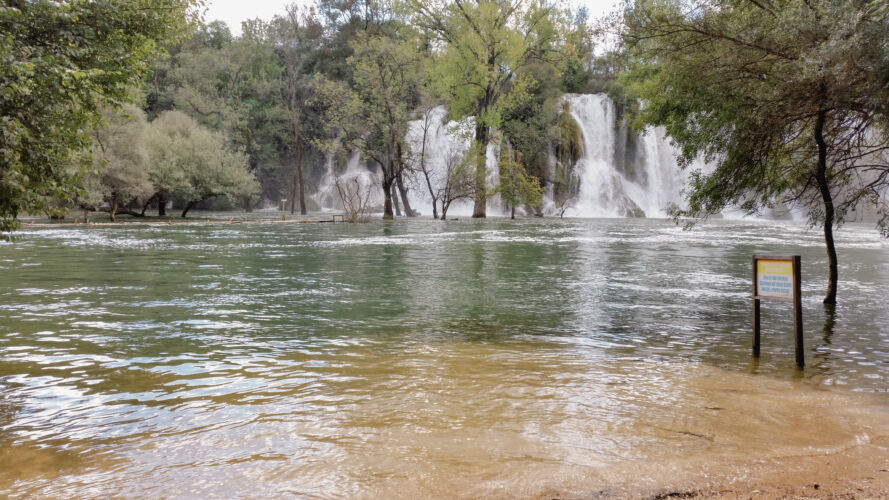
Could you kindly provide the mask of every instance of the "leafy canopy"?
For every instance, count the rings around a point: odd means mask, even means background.
[[[738,203],[750,214],[781,201],[807,208],[813,223],[832,224],[826,217],[835,199],[837,222],[862,203],[874,204],[884,211],[889,170],[887,125],[889,116],[889,5],[882,1],[846,0],[811,2],[806,0],[718,1],[638,0],[625,12],[623,37],[630,68],[623,82],[645,102],[638,124],[663,125],[681,149],[680,164],[690,166],[701,156],[716,166],[710,172],[697,171],[691,180],[688,209],[676,213],[700,218]],[[824,154],[824,166],[819,173],[819,150]],[[822,150],[815,135],[824,135]]]
[[[83,153],[90,145],[89,131],[101,120],[101,106],[115,106],[130,99],[129,90],[147,72],[149,63],[161,50],[162,44],[177,40],[185,34],[188,24],[196,20],[198,0],[73,0],[65,2],[12,0],[0,5],[0,230],[12,230],[19,212],[52,210],[58,200],[72,199],[76,179],[82,169],[71,167],[90,164]]]

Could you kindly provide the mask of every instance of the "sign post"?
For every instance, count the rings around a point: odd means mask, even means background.
[[[768,300],[793,303],[795,339],[796,363],[798,367],[803,368],[805,364],[804,355],[801,297],[801,256],[783,256],[753,255],[753,343],[752,350],[755,357],[760,356],[760,300]]]

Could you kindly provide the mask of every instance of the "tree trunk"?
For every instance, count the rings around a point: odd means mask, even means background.
[[[420,158],[420,168],[424,175],[432,202],[433,216],[433,220],[438,219],[437,204],[437,198],[430,179],[425,160],[426,160],[426,147],[429,124],[429,116],[427,112],[426,116],[426,120],[424,123],[422,143]]]
[[[514,220],[515,218],[515,204],[511,204],[510,206],[511,208],[511,219]]]
[[[186,216],[188,212],[188,211],[197,203],[193,201],[189,201],[186,206],[181,215],[181,218],[186,218]]]
[[[292,216],[295,212],[296,202],[296,197],[298,185],[298,180],[296,175],[294,175],[291,180],[291,186],[290,199],[291,205],[290,210]]]
[[[397,194],[395,192],[396,187],[393,181],[390,188],[390,195],[393,202],[396,216],[401,217],[402,215],[399,203]]]
[[[303,167],[304,151],[302,147],[299,147],[297,154],[297,170],[299,194],[300,212],[302,216],[307,214],[305,199],[305,186],[303,172]]]
[[[142,208],[140,216],[144,217],[145,213],[151,202],[153,200],[157,197],[157,195],[153,195],[155,196],[150,197],[145,203]]]
[[[384,188],[383,188],[385,200],[384,209],[383,220],[394,220],[392,199],[391,190],[391,184],[388,186],[384,185]]]
[[[164,195],[158,193],[157,197],[158,207],[158,217],[162,217],[166,216],[166,205],[167,201]]]
[[[405,186],[403,182],[404,163],[402,145],[400,141],[396,143],[397,170],[395,177],[395,184],[400,195],[402,204],[404,208],[404,215],[408,217],[415,217],[416,215],[411,207],[407,194],[408,189]]]
[[[835,212],[833,201],[827,177],[827,147],[823,135],[823,130],[827,115],[827,110],[819,110],[815,126],[815,139],[818,146],[818,161],[815,175],[824,205],[824,233],[829,269],[827,292],[823,302],[831,305],[836,304],[838,277],[838,262],[833,233],[833,227]]]
[[[442,221],[446,220],[446,214],[450,204],[450,202],[445,203],[443,200],[442,205],[442,210],[441,219]]]
[[[401,199],[402,203],[404,207],[404,212],[405,216],[410,217],[416,217],[416,213],[410,205],[409,199],[407,194],[409,189],[404,186],[401,174],[399,174],[396,179],[396,183]]]
[[[116,214],[118,206],[118,201],[116,197],[112,195],[112,198],[110,202],[110,208],[109,213],[111,222],[116,222]]]
[[[430,179],[428,174],[424,168],[423,172],[426,180],[432,202],[433,219],[438,219],[437,202],[437,197],[433,194],[434,192]]]
[[[134,211],[124,207],[121,207],[119,202],[115,210],[115,216],[120,215],[128,215],[134,217],[142,217],[144,216],[141,212]],[[98,211],[111,214],[111,209],[110,207],[107,209],[101,209],[96,211]]]
[[[486,192],[487,186],[486,153],[489,137],[487,126],[480,124],[476,124],[475,131],[475,145],[478,149],[476,153],[475,198],[472,218],[486,218]]]

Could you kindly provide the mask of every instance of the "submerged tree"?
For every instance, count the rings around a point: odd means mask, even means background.
[[[78,169],[72,169],[73,160],[91,145],[89,133],[101,119],[100,106],[113,106],[130,99],[130,88],[148,69],[147,63],[157,55],[164,43],[179,39],[196,15],[191,9],[197,2],[193,0],[110,0],[98,1],[76,0],[63,2],[8,0],[0,8],[0,103],[0,230],[12,230],[19,212],[50,209],[61,200],[70,200],[75,193]]]
[[[515,209],[517,205],[527,205],[535,208],[541,203],[543,190],[539,180],[535,177],[528,174],[521,160],[521,154],[516,152],[509,147],[504,147],[501,151],[501,157],[499,161],[499,184],[496,188],[495,192],[499,193],[503,201],[509,207],[511,219],[515,219]]]
[[[246,197],[259,197],[259,187],[253,175],[247,168],[247,159],[243,152],[227,150],[222,134],[211,131],[200,125],[192,118],[178,111],[171,111],[165,113],[150,124],[147,144],[151,160],[150,177],[161,199],[167,199],[172,196],[183,200],[186,204],[180,216],[184,218],[193,206],[207,199],[218,196],[226,196],[235,203]]]
[[[715,164],[713,172],[694,172],[690,183],[689,208],[675,211],[676,216],[705,217],[737,204],[750,214],[781,201],[806,208],[812,224],[823,226],[829,266],[825,304],[836,303],[838,272],[833,230],[849,212],[868,204],[881,214],[880,227],[887,232],[887,188],[889,184],[889,134],[889,4],[881,0],[837,0],[823,3],[803,0],[726,1],[638,0],[625,12],[623,38],[631,68],[625,80],[646,103],[639,113],[640,123],[662,125],[681,148],[680,163],[686,168],[699,156]]]
[[[440,198],[438,192],[433,186],[436,175],[429,161],[430,160],[427,148],[431,139],[430,134],[434,127],[439,126],[436,122],[436,102],[427,99],[422,102],[420,106],[421,117],[419,118],[421,131],[420,136],[420,145],[419,150],[414,152],[414,156],[412,157],[411,166],[414,173],[421,176],[425,182],[432,204],[433,218],[438,220],[438,203]]]
[[[353,88],[319,77],[317,84],[317,99],[325,109],[325,117],[330,133],[337,140],[328,142],[327,149],[332,149],[338,141],[361,152],[362,156],[379,166],[382,174],[382,188],[385,200],[383,219],[393,219],[393,189],[404,171],[409,151],[405,138],[411,111],[416,102],[420,59],[416,48],[387,36],[360,34],[353,43],[355,54],[348,59],[354,69]]]
[[[448,149],[445,154],[445,167],[444,174],[437,192],[437,196],[441,201],[442,208],[441,220],[446,220],[448,210],[453,202],[464,199],[474,199],[477,186],[475,179],[475,164],[473,160],[475,156],[471,150],[475,145],[471,145],[469,151],[462,151],[453,147]]]
[[[143,111],[132,105],[124,105],[120,111],[108,108],[103,110],[104,124],[92,132],[93,140],[92,154],[94,165],[93,175],[87,177],[88,188],[85,199],[78,199],[79,204],[85,209],[97,210],[100,202],[107,202],[111,221],[115,221],[116,215],[119,211],[138,216],[143,214],[124,208],[130,203],[137,200],[144,203],[155,194],[148,172],[149,159],[145,142],[148,125]]]
[[[359,175],[348,179],[344,179],[337,176],[335,179],[335,186],[343,207],[345,220],[352,222],[359,222],[366,218],[370,210],[371,193],[373,188],[372,183],[363,183]]]
[[[477,1],[406,0],[415,24],[445,44],[443,51],[436,59],[433,71],[441,93],[449,97],[449,106],[454,116],[473,116],[475,120],[475,199],[473,217],[486,217],[486,149],[492,138],[492,129],[501,127],[504,97],[516,89],[523,89],[532,84],[531,77],[517,78],[519,68],[532,61],[543,61],[558,48],[561,34],[557,20],[559,11],[544,1],[481,0]]]

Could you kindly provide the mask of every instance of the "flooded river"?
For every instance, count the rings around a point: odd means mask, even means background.
[[[820,305],[827,271],[820,232],[792,222],[714,221],[690,231],[659,220],[464,220],[455,221],[401,220],[393,223],[63,227],[26,229],[20,242],[0,247],[0,496],[89,497],[125,496],[250,497],[529,497],[551,494],[585,494],[692,462],[735,464],[740,476],[751,461],[838,451],[889,436],[889,245],[868,225],[848,225],[839,232],[840,303],[832,316]],[[801,255],[807,370],[794,369],[792,317],[787,304],[763,303],[763,357],[751,358],[751,255],[757,252]]]

